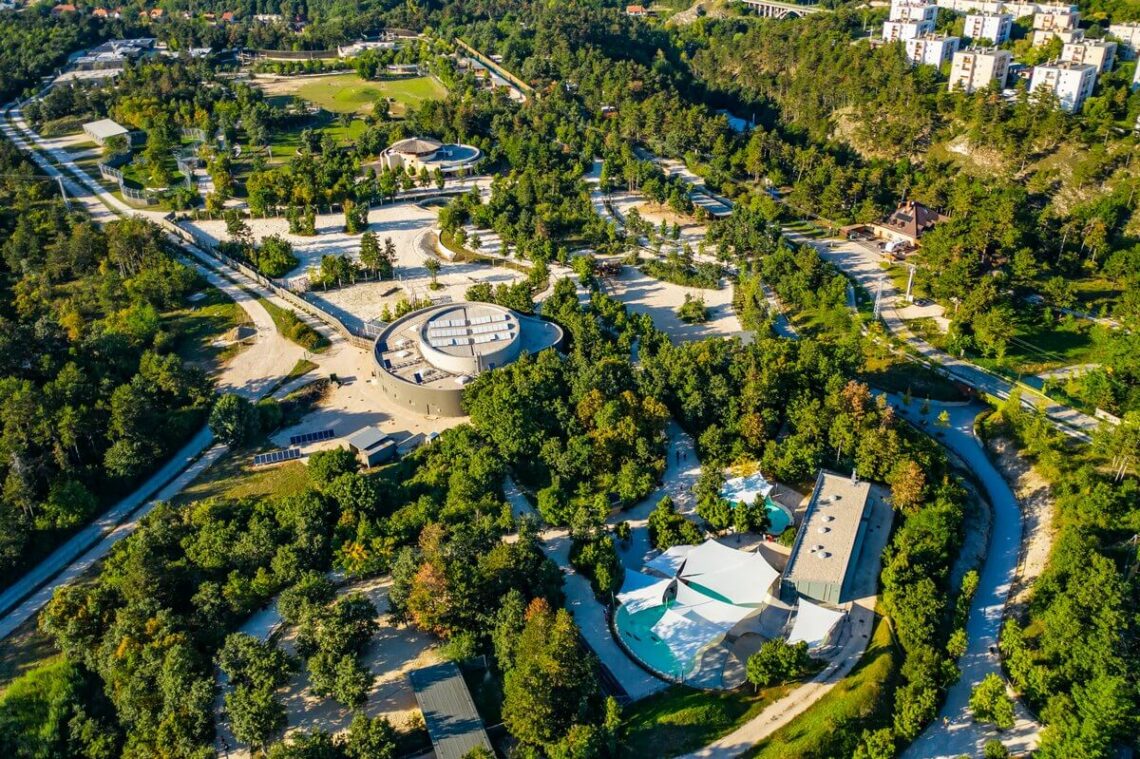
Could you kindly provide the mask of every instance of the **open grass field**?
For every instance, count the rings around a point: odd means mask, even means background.
[[[250,321],[244,310],[218,289],[208,285],[201,292],[205,295],[197,301],[165,315],[170,321],[170,331],[177,335],[173,349],[183,360],[209,373],[217,371],[221,364],[238,352],[242,346],[235,345],[223,346],[216,344],[217,339],[234,327]]]
[[[350,113],[363,114],[371,112],[376,103],[383,98],[394,98],[391,110],[392,116],[402,116],[408,108],[413,108],[427,100],[442,99],[446,94],[446,89],[436,78],[427,76],[402,79],[372,81],[363,79],[352,72],[340,75],[316,77],[301,77],[257,83],[266,90],[267,94],[297,96],[334,113]]]

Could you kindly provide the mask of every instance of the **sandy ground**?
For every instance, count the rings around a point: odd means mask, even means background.
[[[619,277],[609,281],[605,290],[618,300],[626,304],[631,311],[649,314],[657,327],[666,333],[674,343],[713,337],[744,336],[744,331],[732,307],[732,288],[727,285],[718,290],[685,287],[654,279],[627,265]],[[686,294],[703,298],[710,313],[709,320],[701,324],[686,324],[677,315],[677,310],[684,302]]]
[[[362,660],[376,677],[363,710],[368,717],[386,716],[398,730],[419,712],[413,690],[407,680],[408,671],[436,663],[441,660],[437,645],[431,637],[411,627],[398,627],[393,625],[387,613],[390,576],[360,581],[340,589],[338,596],[357,591],[365,594],[377,607],[379,628],[362,656]],[[321,698],[310,692],[307,675],[303,663],[299,672],[279,695],[285,704],[288,722],[287,735],[298,730],[321,729],[335,734],[347,729],[355,713],[331,699]],[[246,747],[236,748],[237,744],[224,721],[219,721],[218,746],[227,757],[247,759],[251,754]],[[286,628],[278,643],[285,652],[296,655],[296,628]]]
[[[428,258],[435,258],[435,210],[404,203],[371,210],[369,229],[379,237],[382,244],[386,238],[391,238],[396,248],[396,280],[366,281],[338,289],[312,291],[310,296],[352,328],[362,322],[378,318],[386,305],[393,307],[402,299],[418,298],[445,301],[464,301],[468,287],[483,282],[495,285],[520,281],[525,275],[510,268],[474,263],[455,263],[444,260],[436,281],[442,287],[430,289],[432,278],[425,265]],[[282,218],[251,220],[249,224],[256,240],[277,234],[293,243],[300,264],[285,278],[301,287],[307,286],[307,269],[318,265],[323,255],[348,255],[355,259],[359,257],[361,235],[346,235],[343,229],[343,216],[338,213],[317,216],[317,237],[307,237],[288,234],[288,222]],[[226,239],[225,223],[219,220],[191,222],[200,232],[216,241]],[[487,233],[480,233],[485,242],[481,252],[495,253],[499,246],[498,240]]]
[[[1049,483],[1039,474],[1025,458],[1019,455],[1013,442],[1005,438],[998,438],[987,442],[987,447],[995,464],[1014,492],[1021,507],[1024,521],[1024,530],[1022,538],[1022,553],[1011,593],[1010,603],[1016,608],[1024,606],[1028,601],[1035,581],[1046,568],[1055,532],[1053,525],[1055,504]]]

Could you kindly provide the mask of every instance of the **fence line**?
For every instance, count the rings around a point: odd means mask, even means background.
[[[316,318],[333,329],[345,339],[355,346],[366,350],[371,349],[372,341],[367,338],[367,329],[364,335],[358,335],[338,318],[282,284],[258,272],[243,262],[226,255],[218,250],[213,241],[174,220],[171,214],[162,219],[163,227],[179,238],[199,248],[213,258],[235,270],[264,287],[299,310]]]

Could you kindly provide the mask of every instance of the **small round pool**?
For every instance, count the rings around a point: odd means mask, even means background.
[[[783,508],[776,504],[768,497],[765,502],[765,507],[770,523],[768,534],[777,536],[783,533],[786,529],[792,525],[792,517]]]
[[[682,679],[691,672],[695,665],[695,661],[679,662],[670,649],[652,630],[668,609],[667,605],[656,606],[630,614],[624,604],[615,613],[614,626],[626,648],[644,665],[654,671],[673,679]]]

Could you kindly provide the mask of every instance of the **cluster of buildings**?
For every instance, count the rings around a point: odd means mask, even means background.
[[[940,67],[950,63],[949,88],[969,93],[992,86],[1003,89],[1016,66],[1010,51],[1001,47],[1009,41],[1015,19],[1032,16],[1034,45],[1044,45],[1057,38],[1063,43],[1060,58],[1025,71],[1030,92],[1047,91],[1054,95],[1063,111],[1078,111],[1094,89],[1098,75],[1111,69],[1119,48],[1122,55],[1134,57],[1140,41],[1140,24],[1116,24],[1109,27],[1109,34],[1121,41],[1085,38],[1077,6],[992,0],[892,0],[888,20],[884,22],[881,36],[884,42],[903,42],[910,62]],[[935,24],[939,8],[965,14],[963,37],[937,33]],[[1138,66],[1135,83],[1140,86],[1140,70]]]

